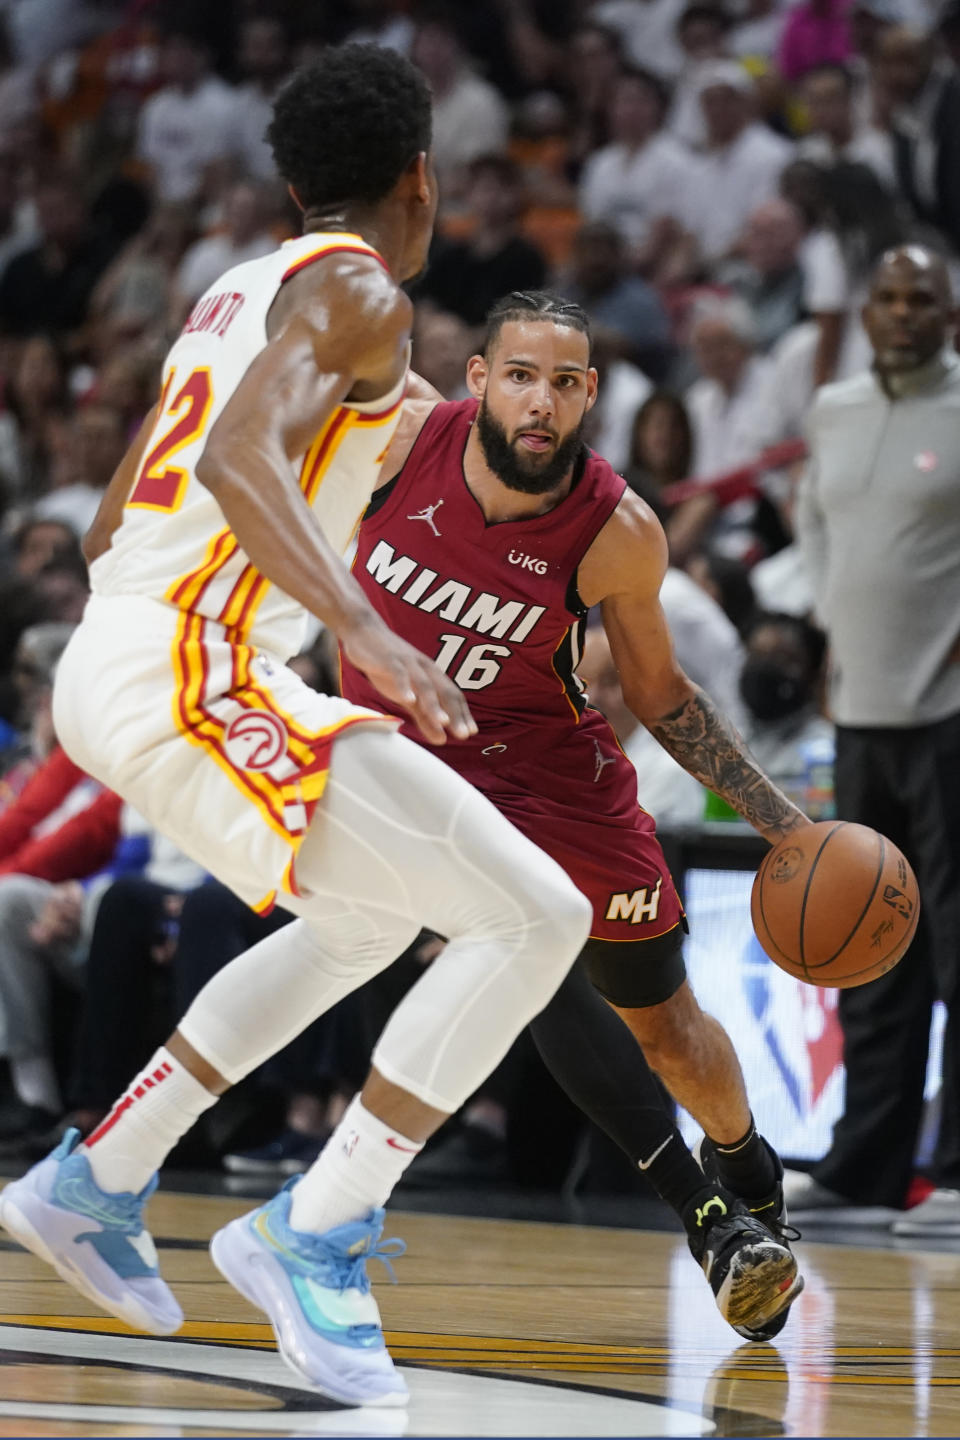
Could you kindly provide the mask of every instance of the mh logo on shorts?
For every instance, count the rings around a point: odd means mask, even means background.
[[[248,710],[233,719],[224,732],[224,749],[229,760],[240,769],[259,771],[268,769],[287,753],[288,733],[283,723],[273,713],[263,710]]]
[[[644,888],[629,892],[614,893],[610,897],[605,917],[609,921],[628,921],[634,925],[655,921],[658,915],[662,882],[662,876],[653,889]]]

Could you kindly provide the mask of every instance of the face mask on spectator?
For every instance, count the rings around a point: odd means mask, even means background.
[[[804,678],[790,665],[766,656],[749,656],[744,664],[739,681],[740,692],[746,706],[758,721],[774,721],[782,719],[805,708],[811,698],[810,688]]]

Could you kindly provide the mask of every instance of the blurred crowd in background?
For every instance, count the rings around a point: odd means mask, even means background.
[[[263,138],[277,86],[324,45],[357,38],[400,49],[421,67],[433,88],[435,155],[442,199],[431,265],[416,287],[414,367],[450,399],[460,398],[488,307],[508,290],[552,287],[585,307],[593,320],[601,399],[590,416],[588,440],[661,515],[671,551],[664,601],[683,666],[737,718],[769,772],[816,817],[831,814],[831,727],[820,705],[824,643],[792,538],[791,516],[805,415],[817,386],[865,368],[871,358],[859,317],[873,263],[891,245],[916,239],[956,262],[960,244],[960,0],[514,0],[275,0],[0,0],[0,1051],[9,1061],[8,1099],[0,1106],[0,1153],[32,1153],[69,1113],[89,1129],[210,973],[255,939],[260,921],[70,763],[57,745],[50,717],[51,674],[88,594],[80,542],[116,465],[154,400],[163,356],[195,301],[220,273],[299,232],[299,220]],[[438,942],[426,935],[378,993],[339,1010],[280,1061],[251,1132],[241,1096],[203,1140],[240,1170],[297,1168],[317,1147],[361,1073],[381,1016]],[[603,634],[592,633],[582,672],[640,770],[642,800],[666,830],[730,820],[626,712]],[[296,663],[311,684],[334,685],[323,636]],[[515,1095],[522,1052],[503,1083]]]

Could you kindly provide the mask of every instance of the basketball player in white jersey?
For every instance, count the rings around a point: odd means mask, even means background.
[[[475,733],[461,693],[425,656],[387,629],[339,558],[364,512],[397,420],[406,382],[411,305],[398,286],[424,266],[437,203],[430,148],[430,97],[420,73],[392,51],[355,45],[327,52],[280,93],[269,133],[277,161],[306,217],[303,237],[225,274],[197,304],[165,363],[161,397],[110,486],[87,544],[94,595],[58,671],[54,708],[59,737],[75,761],[121,795],[257,910],[279,897],[300,919],[235,960],[210,983],[99,1128],[82,1145],[76,1132],[0,1197],[2,1224],[85,1295],[137,1328],[171,1334],[184,1317],[161,1277],[141,1212],[166,1154],[217,1096],[404,950],[424,923],[450,942],[391,1018],[375,1051],[370,1077],[316,1163],[294,1187],[213,1237],[213,1259],[228,1281],[270,1317],[284,1358],[320,1390],[342,1403],[403,1404],[407,1391],[386,1350],[364,1262],[378,1252],[385,1200],[430,1133],[465,1101],[556,989],[587,937],[591,907],[562,871],[445,764],[396,732],[397,721],[309,690],[284,663],[300,646],[307,610],[331,626],[355,666],[434,743]]]

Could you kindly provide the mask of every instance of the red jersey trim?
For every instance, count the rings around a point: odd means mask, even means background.
[[[289,267],[284,273],[281,279],[281,284],[306,267],[328,256],[339,253],[352,253],[366,255],[377,261],[389,275],[389,268],[381,256],[373,249],[365,246],[338,244],[319,250],[315,253],[303,257]]]

